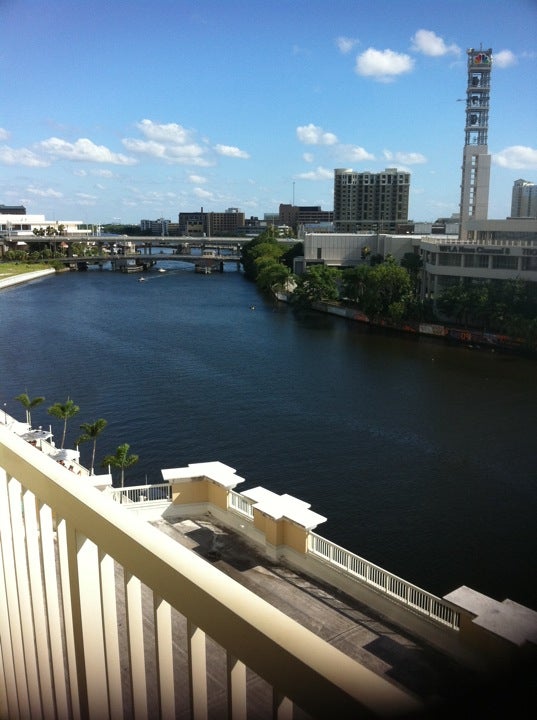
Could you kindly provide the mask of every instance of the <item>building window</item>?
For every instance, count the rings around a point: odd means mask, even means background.
[[[474,255],[464,255],[464,267],[483,268],[489,268],[489,255],[483,254],[478,254]]]
[[[537,257],[533,256],[534,257],[522,257],[522,270],[527,271],[537,271]]]
[[[439,254],[439,266],[452,266],[461,267],[462,255],[459,253],[453,253],[449,254]]]
[[[317,250],[317,259],[322,259],[322,247],[318,247]]]
[[[492,261],[492,267],[495,269],[505,269],[516,270],[518,266],[518,258],[511,256],[493,256]]]

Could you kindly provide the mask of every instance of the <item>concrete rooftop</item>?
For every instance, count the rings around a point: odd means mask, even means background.
[[[217,524],[210,514],[199,517],[172,523],[162,519],[151,524],[199,555],[223,572],[346,654],[389,681],[420,698],[424,704],[426,717],[449,717],[472,708],[472,717],[481,717],[481,710],[488,717],[503,717],[512,695],[525,697],[532,718],[537,707],[535,683],[528,689],[525,677],[504,678],[505,691],[499,692],[497,683],[480,678],[473,672],[406,632],[399,629],[387,619],[338,591],[279,563],[275,563],[263,556],[255,546],[229,529]]]

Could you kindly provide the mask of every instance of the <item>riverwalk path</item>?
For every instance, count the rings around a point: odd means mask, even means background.
[[[14,275],[4,275],[2,272],[2,267],[0,264],[0,290],[42,278],[49,275],[55,274],[56,270],[52,268]]]

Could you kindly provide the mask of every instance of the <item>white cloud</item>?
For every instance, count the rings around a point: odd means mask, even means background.
[[[309,125],[296,127],[296,131],[297,137],[300,142],[310,145],[333,145],[337,143],[337,137],[332,133],[326,132],[321,128],[311,123]]]
[[[153,158],[160,159],[170,163],[185,164],[201,166],[207,166],[211,164],[204,156],[206,152],[205,148],[196,143],[184,144],[167,144],[153,140],[146,140],[131,138],[125,138],[122,141],[127,150],[139,154],[143,154]]]
[[[397,53],[389,49],[381,51],[369,48],[357,57],[355,71],[359,76],[370,77],[380,82],[392,82],[397,76],[411,71],[414,65],[414,61],[409,55],[401,53]]]
[[[308,163],[312,163],[314,160],[314,156],[312,153],[304,152],[302,158],[303,156],[303,160]]]
[[[142,134],[144,139],[132,138],[126,138],[122,140],[124,146],[131,152],[144,155],[170,163],[208,167],[212,163],[207,157],[208,147],[198,142],[193,131],[188,130],[176,123],[159,124],[148,119],[144,119],[136,125]]]
[[[391,161],[396,161],[399,163],[407,165],[422,164],[427,162],[427,158],[423,154],[416,152],[392,152],[384,149],[383,154],[386,160]]]
[[[197,187],[193,189],[193,193],[196,197],[204,199],[212,199],[213,197],[213,193],[204,189]]]
[[[359,42],[357,39],[341,36],[335,39],[336,44],[341,53],[346,54],[350,52]]]
[[[30,150],[24,148],[16,149],[6,146],[2,146],[0,149],[0,164],[11,165],[20,165],[28,167],[46,167],[50,165],[50,163],[40,157]]]
[[[136,125],[146,138],[167,144],[181,145],[188,144],[191,140],[191,133],[180,125],[175,123],[159,124],[148,119],[144,119]]]
[[[90,140],[86,138],[80,138],[75,143],[71,143],[56,137],[52,137],[39,143],[40,148],[46,153],[55,158],[62,158],[74,161],[84,161],[117,164],[120,165],[132,165],[136,163],[136,160],[125,155],[113,152],[104,146],[95,144]]]
[[[29,186],[26,190],[29,194],[45,198],[62,198],[64,194],[51,188],[45,189],[37,188],[33,186]]]
[[[3,128],[0,127],[0,141],[6,140],[8,139],[10,135],[8,131]]]
[[[374,160],[375,156],[367,151],[363,147],[357,146],[341,146],[341,151],[343,151],[346,157],[349,161],[360,162],[367,160]]]
[[[220,155],[228,157],[246,159],[250,157],[248,153],[244,151],[239,149],[238,147],[219,144],[217,144],[214,149]]]
[[[526,146],[517,145],[508,147],[493,155],[493,162],[501,167],[512,169],[537,169],[537,149]]]
[[[334,175],[334,171],[319,166],[315,170],[303,173],[296,175],[296,178],[299,179],[315,181],[322,180],[333,179]]]
[[[443,56],[447,54],[451,54],[460,55],[460,48],[454,44],[448,46],[443,39],[431,30],[419,29],[412,38],[412,50],[416,51],[428,56],[435,57]]]
[[[197,185],[206,183],[208,179],[203,176],[194,174],[192,174],[188,176],[188,181],[192,183]]]
[[[501,69],[517,64],[517,59],[514,53],[509,50],[504,50],[493,54],[493,60],[494,66]]]

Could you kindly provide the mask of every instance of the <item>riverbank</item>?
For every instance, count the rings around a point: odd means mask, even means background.
[[[317,301],[312,306],[315,311],[333,315],[381,329],[412,334],[418,336],[428,336],[478,349],[499,350],[511,353],[523,354],[534,358],[536,353],[526,346],[522,340],[498,333],[493,333],[430,322],[424,323],[409,320],[398,323],[385,319],[371,318],[360,310],[337,302]],[[283,302],[289,302],[290,294],[280,292],[275,294],[276,300]]]
[[[0,267],[0,290],[13,286],[28,282],[53,274],[56,272],[53,268],[34,271],[12,275],[3,275],[1,271],[1,265]]]

